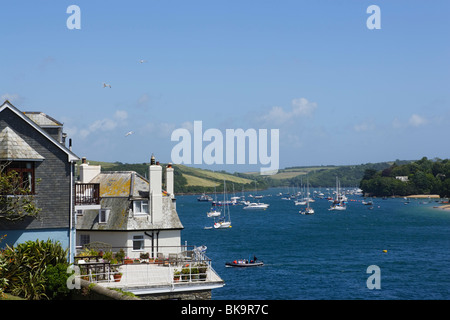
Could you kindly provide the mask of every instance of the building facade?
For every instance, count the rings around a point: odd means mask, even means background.
[[[76,185],[76,213],[77,247],[81,248],[92,242],[102,242],[111,246],[112,251],[124,250],[127,257],[138,259],[141,253],[148,253],[150,258],[157,258],[161,255],[167,257],[169,253],[179,253],[181,244],[181,231],[183,227],[176,211],[176,201],[173,191],[173,169],[170,164],[165,168],[166,180],[166,191],[162,187],[162,181],[163,167],[152,158],[148,170],[148,180],[134,171],[123,171],[101,172],[101,167],[88,164],[84,158],[82,164],[78,168],[80,178]]]
[[[22,112],[6,100],[0,107],[0,163],[7,165],[7,169],[19,172],[29,188],[29,192],[35,196],[35,203],[41,210],[38,217],[26,217],[21,220],[13,222],[0,217],[0,234],[7,234],[4,243],[12,245],[30,240],[48,240],[59,241],[63,247],[69,249],[69,256],[73,256],[75,246],[74,203],[74,182],[73,175],[76,161],[80,159],[66,145],[66,136],[63,132],[63,126],[60,122],[41,112]]]

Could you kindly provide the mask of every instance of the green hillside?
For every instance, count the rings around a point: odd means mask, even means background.
[[[186,166],[187,165],[173,165],[174,169],[175,189],[175,193],[200,193],[205,192],[210,193],[215,190],[223,190],[223,182],[226,181],[227,186],[227,190],[232,191],[233,189],[237,192],[258,189],[263,189],[271,187],[280,187],[284,186],[297,187],[306,183],[306,176],[312,187],[334,187],[336,182],[336,177],[338,177],[342,186],[351,187],[358,187],[364,175],[365,171],[369,169],[379,171],[388,168],[393,164],[400,165],[412,162],[396,160],[395,162],[370,163],[357,165],[335,166],[316,166],[292,167],[279,170],[277,174],[270,176],[262,176],[258,173],[228,173],[224,171],[214,171]],[[117,162],[111,163],[88,160],[91,165],[102,165],[102,171],[135,171],[144,177],[148,177],[148,163],[132,164]]]

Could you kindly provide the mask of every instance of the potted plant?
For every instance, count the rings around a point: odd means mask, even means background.
[[[174,274],[173,280],[176,282],[178,282],[180,280],[181,272],[179,271],[175,271]]]
[[[120,272],[116,272],[118,273],[114,273],[113,278],[114,276],[114,281],[116,282],[120,282],[122,275],[122,273]]]
[[[130,257],[125,257],[123,261],[124,264],[132,264],[133,263],[133,259],[129,258]]]
[[[149,253],[147,252],[142,252],[144,253],[140,253],[140,259],[149,259]]]
[[[207,273],[206,275],[207,270],[207,266],[205,265],[200,265],[198,268],[199,273],[199,277],[201,281],[205,281],[207,277]]]
[[[125,253],[123,249],[120,249],[119,251],[115,253],[115,259],[116,259],[120,262],[122,262],[125,256]]]

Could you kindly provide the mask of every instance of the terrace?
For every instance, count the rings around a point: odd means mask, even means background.
[[[76,265],[80,268],[80,277],[91,282],[110,288],[119,288],[123,290],[131,292],[137,295],[202,290],[208,290],[223,287],[224,282],[212,268],[211,261],[200,249],[194,246],[182,246],[172,250],[179,253],[170,253],[166,255],[158,254],[158,258],[153,259],[144,254],[143,258],[125,259],[120,263],[116,263],[115,259],[108,260],[98,256],[75,256]]]

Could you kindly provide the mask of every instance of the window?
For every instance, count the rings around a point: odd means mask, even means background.
[[[83,209],[78,209],[77,208],[76,213],[78,216],[82,216],[83,214]]]
[[[108,209],[100,209],[99,212],[99,223],[107,223],[109,215],[110,210]]]
[[[142,215],[147,214],[149,213],[148,206],[148,201],[144,200],[141,200],[137,201],[133,201],[133,211],[135,215],[139,215],[140,214]]]
[[[83,247],[88,244],[90,243],[90,235],[80,234],[80,246]]]
[[[137,236],[133,236],[133,250],[136,251],[140,251],[144,250],[144,236],[142,235],[135,235]]]
[[[17,174],[18,181],[20,187],[24,189],[28,190],[29,193],[34,194],[35,192],[35,169],[34,162],[12,161],[7,167],[7,172],[9,173],[13,171]]]

